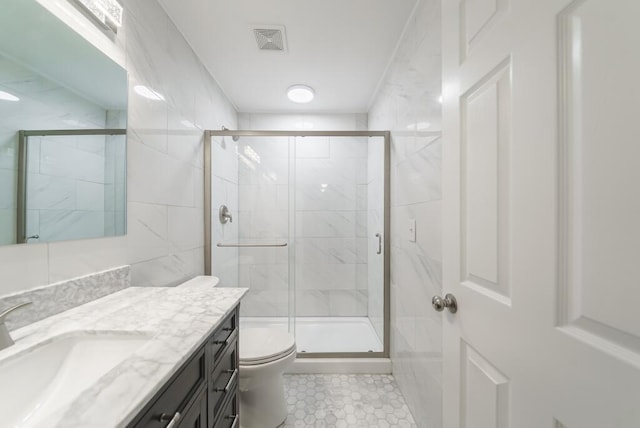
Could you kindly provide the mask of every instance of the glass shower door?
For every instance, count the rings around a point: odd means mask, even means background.
[[[213,212],[218,214],[218,207],[227,201],[233,220],[225,225],[214,219],[217,229],[213,233],[221,238],[214,247],[213,262],[213,273],[221,272],[227,260],[229,283],[250,289],[241,304],[241,324],[248,327],[274,327],[291,330],[289,314],[292,310],[290,271],[290,251],[289,192],[290,178],[289,155],[290,146],[289,137],[262,137],[243,136],[234,141],[228,136],[213,138],[214,157],[216,148],[216,139],[226,138],[226,147],[233,146],[231,161],[238,174],[230,173],[231,179],[220,177],[218,183],[213,183],[214,193]],[[221,189],[218,201],[215,195],[215,189]],[[216,168],[214,163],[214,181],[219,178],[215,175]],[[220,282],[226,282],[223,274]]]
[[[295,175],[293,216],[295,223],[295,310],[296,340],[299,352],[320,353],[347,353],[382,352],[384,340],[384,200],[384,137],[347,136],[296,137],[294,165]]]

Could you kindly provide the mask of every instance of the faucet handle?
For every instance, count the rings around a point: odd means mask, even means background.
[[[32,302],[25,302],[13,306],[0,313],[0,324],[4,323],[6,316],[12,312],[18,309],[32,304]]]
[[[14,341],[11,336],[4,322],[7,315],[16,310],[25,306],[32,304],[32,302],[25,302],[13,306],[0,313],[0,350],[4,349],[14,344]]]

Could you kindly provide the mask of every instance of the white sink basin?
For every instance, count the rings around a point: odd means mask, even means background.
[[[3,427],[41,427],[53,425],[51,417],[55,412],[79,397],[84,390],[91,386],[101,377],[132,354],[149,340],[150,336],[121,333],[88,333],[78,332],[77,334],[61,336],[47,342],[36,345],[5,361],[0,361],[0,411]]]

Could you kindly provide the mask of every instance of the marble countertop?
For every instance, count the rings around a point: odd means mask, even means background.
[[[106,374],[75,400],[48,418],[48,427],[102,427],[109,428],[126,426],[139,412],[192,354],[201,346],[223,318],[232,310],[247,290],[243,288],[215,288],[217,278],[201,276],[172,288],[132,287],[50,317],[14,331],[12,335],[16,344],[0,352],[0,363],[7,358],[26,352],[36,344],[49,341],[58,336],[79,333],[106,333],[113,332],[146,335],[152,338],[133,354]]]

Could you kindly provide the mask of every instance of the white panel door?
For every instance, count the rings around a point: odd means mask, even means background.
[[[446,428],[640,428],[640,158],[640,0],[443,0],[444,198],[444,290],[457,298],[458,313],[444,312],[444,423]]]

